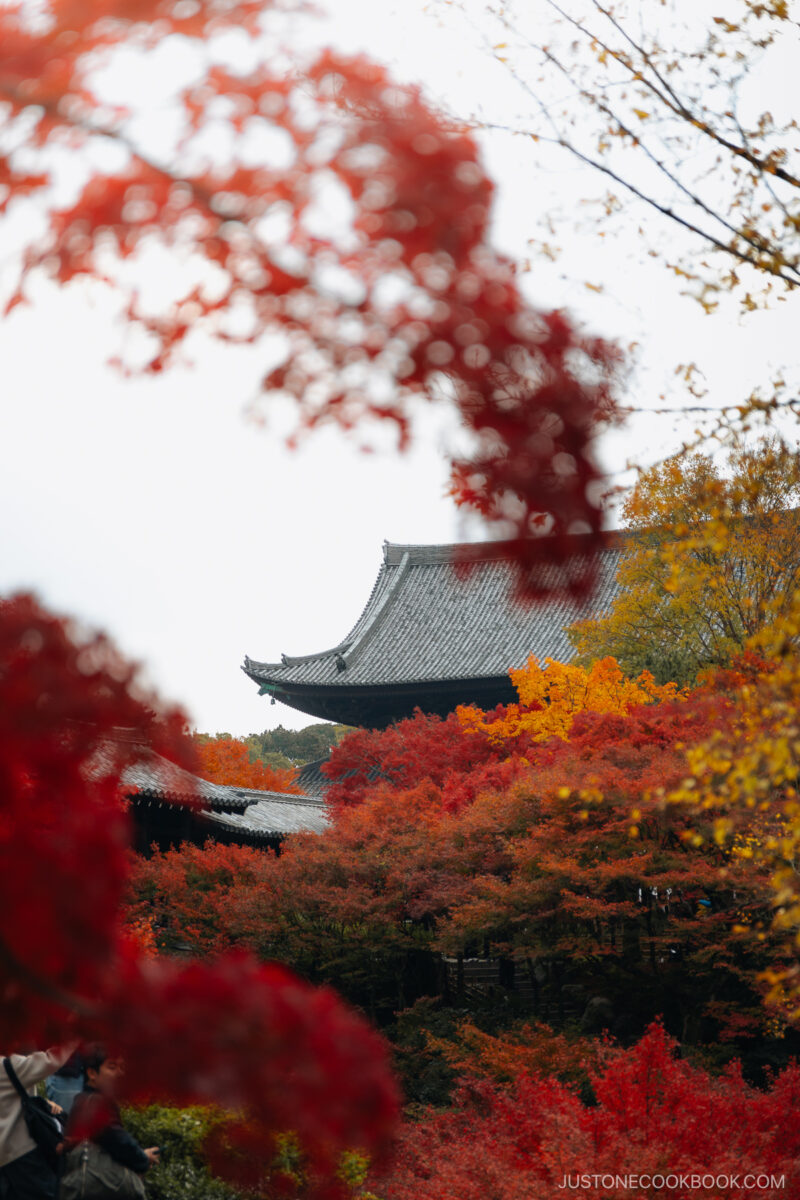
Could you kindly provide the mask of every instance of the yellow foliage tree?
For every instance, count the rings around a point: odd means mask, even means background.
[[[622,508],[623,521],[632,534],[619,565],[619,595],[608,613],[576,623],[569,632],[581,663],[613,654],[629,676],[650,669],[658,681],[692,682],[703,668],[724,667],[741,654],[754,636],[790,610],[800,577],[800,521],[792,510],[800,495],[800,453],[780,440],[772,437],[754,446],[735,446],[723,469],[706,455],[676,456],[643,473]]]
[[[547,658],[543,665],[531,655],[525,667],[508,672],[520,698],[520,703],[508,706],[505,717],[498,721],[488,721],[482,710],[467,705],[457,709],[459,718],[466,727],[485,731],[493,739],[499,741],[512,739],[526,733],[536,741],[544,741],[555,736],[567,740],[575,717],[579,712],[588,711],[625,715],[634,707],[679,697],[677,684],[658,685],[650,672],[646,671],[634,679],[626,677],[616,660],[610,657],[596,661],[588,668]]]
[[[769,999],[781,1009],[784,1019],[800,1021],[800,660],[796,649],[800,635],[800,593],[793,594],[791,606],[749,643],[749,648],[761,656],[765,667],[753,678],[742,681],[732,696],[733,717],[726,728],[687,750],[688,774],[681,787],[665,798],[667,802],[683,804],[698,810],[698,825],[703,825],[702,814],[712,809],[717,813],[710,835],[734,857],[767,864],[773,875],[773,927],[787,934],[786,959],[766,976],[772,986]],[[697,830],[690,836],[697,847],[703,844],[703,835]],[[764,931],[754,930],[756,936],[764,938]]]

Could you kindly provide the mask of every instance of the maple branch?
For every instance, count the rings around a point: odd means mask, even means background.
[[[218,225],[235,223],[261,255],[266,253],[266,248],[253,233],[247,222],[239,222],[233,217],[220,215],[213,207],[214,192],[204,186],[191,176],[177,174],[145,154],[124,130],[97,124],[83,117],[63,112],[59,104],[46,98],[22,96],[17,88],[4,82],[0,76],[0,96],[5,97],[16,108],[39,107],[56,122],[90,136],[108,139],[119,145],[129,153],[134,162],[171,183],[186,187],[198,202],[198,206]]]

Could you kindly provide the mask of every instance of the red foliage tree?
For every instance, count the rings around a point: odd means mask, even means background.
[[[486,1082],[464,1081],[457,1106],[451,1111],[425,1110],[417,1122],[403,1125],[398,1160],[387,1182],[381,1181],[381,1194],[390,1200],[482,1200],[489,1195],[509,1200],[552,1200],[565,1194],[585,1200],[601,1195],[609,1200],[656,1195],[667,1187],[676,1200],[777,1197],[794,1195],[800,1187],[800,1069],[793,1064],[761,1091],[747,1085],[735,1064],[717,1079],[676,1056],[677,1045],[656,1024],[631,1050],[612,1052],[610,1063],[591,1074],[596,1106],[585,1105],[575,1091],[552,1078],[521,1073],[512,1087],[502,1091]]]
[[[555,581],[530,569],[544,558],[562,560],[575,546],[565,535],[585,531],[589,550],[600,541],[600,512],[593,488],[599,474],[589,445],[599,421],[613,415],[612,391],[619,358],[611,345],[577,331],[564,314],[531,310],[519,292],[512,265],[489,248],[491,189],[471,134],[430,110],[417,89],[401,86],[371,62],[326,53],[295,73],[265,59],[263,37],[270,0],[201,1],[190,8],[173,0],[144,0],[132,7],[121,0],[49,0],[35,18],[21,1],[0,9],[0,97],[7,140],[0,144],[0,205],[33,195],[49,206],[49,233],[28,253],[15,302],[24,297],[24,276],[40,268],[62,284],[87,275],[116,281],[136,278],[139,250],[155,241],[165,245],[187,265],[189,281],[176,303],[145,312],[131,282],[127,315],[149,338],[148,370],[162,371],[198,325],[225,339],[257,342],[266,334],[283,333],[285,360],[265,374],[264,387],[296,398],[301,429],[332,421],[349,430],[368,417],[393,422],[404,446],[410,435],[410,399],[431,394],[450,396],[477,443],[473,458],[453,462],[453,494],[482,517],[492,534],[517,539],[523,587],[532,594],[552,588],[585,589],[592,577],[591,557],[573,558]],[[151,52],[177,33],[208,67],[175,101],[181,127],[169,158],[149,152],[136,134],[135,112],[112,107],[102,101],[96,72],[123,48]],[[48,187],[57,178],[52,149],[64,145],[84,154],[85,184],[75,202],[54,210]],[[259,67],[237,74],[215,62],[215,35],[232,26],[249,40]],[[323,187],[336,189],[352,206],[347,230],[322,234],[314,226],[311,203]],[[286,140],[290,166],[249,165],[247,138],[267,133]],[[209,162],[203,138],[223,122],[229,136],[226,146]],[[92,171],[93,156],[112,148],[122,165],[111,173]],[[268,231],[274,217],[282,228],[277,236]],[[554,532],[544,543],[532,534]]]
[[[685,746],[726,725],[728,703],[719,695],[703,695],[683,701],[640,707],[625,716],[584,712],[576,717],[568,742],[556,738],[527,752],[528,770],[506,801],[504,847],[510,866],[475,878],[468,902],[453,907],[439,930],[439,945],[448,949],[493,947],[495,953],[510,953],[529,975],[537,961],[548,969],[551,990],[568,983],[613,999],[614,1023],[628,1035],[646,1019],[663,1011],[684,1040],[701,1041],[760,1035],[767,1023],[754,978],[778,952],[778,937],[764,932],[757,942],[752,933],[769,925],[768,873],[724,851],[694,846],[695,828],[687,814],[661,803],[666,792],[686,775]],[[480,797],[466,815],[489,826],[496,801],[489,795]],[[715,814],[711,809],[704,815],[710,830]]]
[[[422,979],[414,979],[415,969],[426,970],[418,955],[430,949],[437,919],[443,919],[453,902],[468,897],[478,850],[472,845],[456,863],[440,793],[428,782],[398,795],[387,790],[369,803],[344,812],[333,836],[297,835],[286,840],[279,857],[242,847],[183,847],[137,863],[130,914],[134,919],[154,918],[162,945],[189,944],[196,953],[218,952],[237,945],[291,965],[310,980],[330,982],[359,1005],[385,1017],[437,983],[429,969]],[[487,868],[494,855],[493,840],[489,838]]]
[[[184,766],[194,766],[181,712],[164,708],[138,687],[134,671],[103,637],[86,638],[25,596],[0,603],[0,990],[0,1039],[6,1047],[78,1036],[100,1038],[128,1059],[128,1094],[224,1104],[247,1113],[247,1125],[268,1146],[276,1130],[295,1129],[318,1166],[348,1146],[385,1143],[395,1111],[394,1090],[381,1040],[330,992],[316,992],[280,967],[261,965],[240,953],[201,963],[155,960],[138,937],[126,936],[122,906],[128,871],[129,824],[119,779],[134,747],[112,735],[122,726]]]
[[[413,787],[427,779],[443,791],[446,808],[454,809],[473,799],[480,784],[510,782],[515,768],[506,765],[510,758],[509,747],[490,740],[484,728],[468,729],[454,713],[444,718],[417,711],[414,716],[381,730],[362,729],[351,732],[333,749],[321,771],[333,782],[327,793],[327,801],[334,810],[362,802],[378,784],[400,791]],[[529,742],[523,737],[513,746],[513,752],[521,756]]]
[[[247,846],[230,845],[209,841],[203,848],[187,843],[175,850],[154,853],[150,858],[136,858],[130,878],[131,891],[126,915],[130,925],[136,929],[145,920],[152,926],[158,948],[170,952],[182,945],[199,957],[218,954],[237,946],[256,950],[265,946],[270,936],[269,927],[256,929],[252,914],[259,910],[258,897],[274,886],[271,882],[275,871],[273,853]]]

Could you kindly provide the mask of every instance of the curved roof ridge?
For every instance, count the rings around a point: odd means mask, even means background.
[[[353,640],[350,647],[344,658],[344,670],[348,666],[355,655],[370,641],[385,619],[401,589],[401,585],[410,565],[410,555],[405,553],[397,566],[397,570],[393,573],[389,586],[385,588],[381,597],[371,606],[371,610],[361,626],[357,636]]]
[[[515,543],[506,541],[491,542],[435,543],[407,544],[384,542],[384,561],[387,566],[399,566],[405,556],[412,565],[456,564],[456,562],[485,561],[513,557]]]
[[[519,551],[520,539],[490,541],[439,543],[398,543],[384,542],[384,563],[388,566],[397,566],[407,553],[411,565],[460,564],[495,561],[503,559],[513,559]],[[621,529],[605,531],[606,548],[618,548],[632,537],[632,531]],[[565,535],[570,539],[574,539],[576,555],[583,551],[583,546],[592,536],[588,532]],[[549,534],[541,538],[531,539],[545,541]]]

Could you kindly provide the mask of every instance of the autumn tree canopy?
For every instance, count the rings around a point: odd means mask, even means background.
[[[519,739],[526,734],[533,742],[544,742],[554,737],[567,739],[577,714],[589,712],[625,715],[635,708],[675,698],[679,690],[673,681],[659,686],[650,672],[644,672],[636,678],[626,676],[615,658],[609,656],[595,659],[588,668],[547,658],[542,665],[532,655],[524,667],[510,670],[509,674],[520,698],[520,703],[506,706],[503,714],[490,714],[488,719],[481,710],[468,706],[458,708],[459,719],[466,728],[484,730],[493,743]]]
[[[700,1196],[705,1200],[777,1198],[798,1185],[797,1155],[800,1148],[800,1122],[797,1115],[800,1075],[795,1065],[774,1079],[765,1093],[747,1085],[735,1067],[718,1079],[676,1056],[677,1045],[654,1025],[633,1049],[611,1053],[602,1065],[590,1067],[594,1103],[584,1103],[576,1092],[544,1073],[519,1071],[512,1085],[502,1088],[466,1077],[453,1106],[444,1111],[426,1107],[418,1123],[407,1123],[401,1135],[398,1165],[382,1192],[390,1200],[481,1200],[490,1195],[510,1200],[556,1200],[568,1189],[583,1200],[598,1190],[609,1200],[621,1200],[631,1192],[621,1179],[636,1176],[640,1196],[664,1178],[677,1200]]]
[[[766,663],[754,657],[754,669],[739,674],[731,671],[734,719],[725,728],[703,737],[687,751],[688,774],[675,789],[666,791],[666,800],[694,813],[698,827],[704,825],[704,816],[712,809],[716,816],[711,828],[695,831],[694,842],[718,845],[737,858],[755,862],[770,875],[773,891],[772,912],[774,929],[785,938],[784,957],[769,973],[773,998],[797,1022],[800,1018],[800,804],[798,797],[799,762],[796,717],[800,694],[800,669],[796,648],[800,635],[800,606],[796,592],[790,611],[761,633],[755,643],[769,656]]]
[[[630,536],[626,538],[618,572],[619,592],[609,613],[577,623],[570,632],[581,661],[588,662],[611,654],[630,675],[648,668],[661,681],[691,682],[705,668],[726,666],[744,651],[759,632],[793,611],[800,572],[800,526],[795,509],[800,491],[800,456],[795,448],[777,439],[737,446],[722,466],[709,455],[676,456],[642,473],[620,510]]]
[[[783,933],[771,931],[769,871],[751,855],[731,854],[714,840],[714,823],[726,810],[710,800],[700,824],[703,834],[695,846],[696,815],[678,804],[664,805],[664,793],[681,788],[687,772],[686,746],[730,736],[738,718],[725,690],[702,690],[678,701],[671,694],[636,707],[577,712],[567,732],[536,741],[517,721],[493,739],[491,713],[475,729],[456,719],[415,718],[381,732],[349,734],[334,757],[337,771],[347,765],[337,790],[330,831],[289,838],[277,857],[237,847],[184,847],[139,863],[133,882],[132,918],[153,920],[163,948],[187,944],[203,956],[239,944],[292,966],[310,980],[331,983],[382,1022],[425,995],[460,1000],[443,976],[439,954],[504,957],[510,972],[534,986],[533,1011],[539,1019],[564,1019],[562,988],[605,996],[616,1032],[639,1032],[659,1014],[687,1044],[718,1040],[746,1047],[773,1019],[762,1007],[757,974],[781,960]],[[388,769],[382,777],[373,773],[383,748]],[[405,770],[391,770],[405,746]]]

